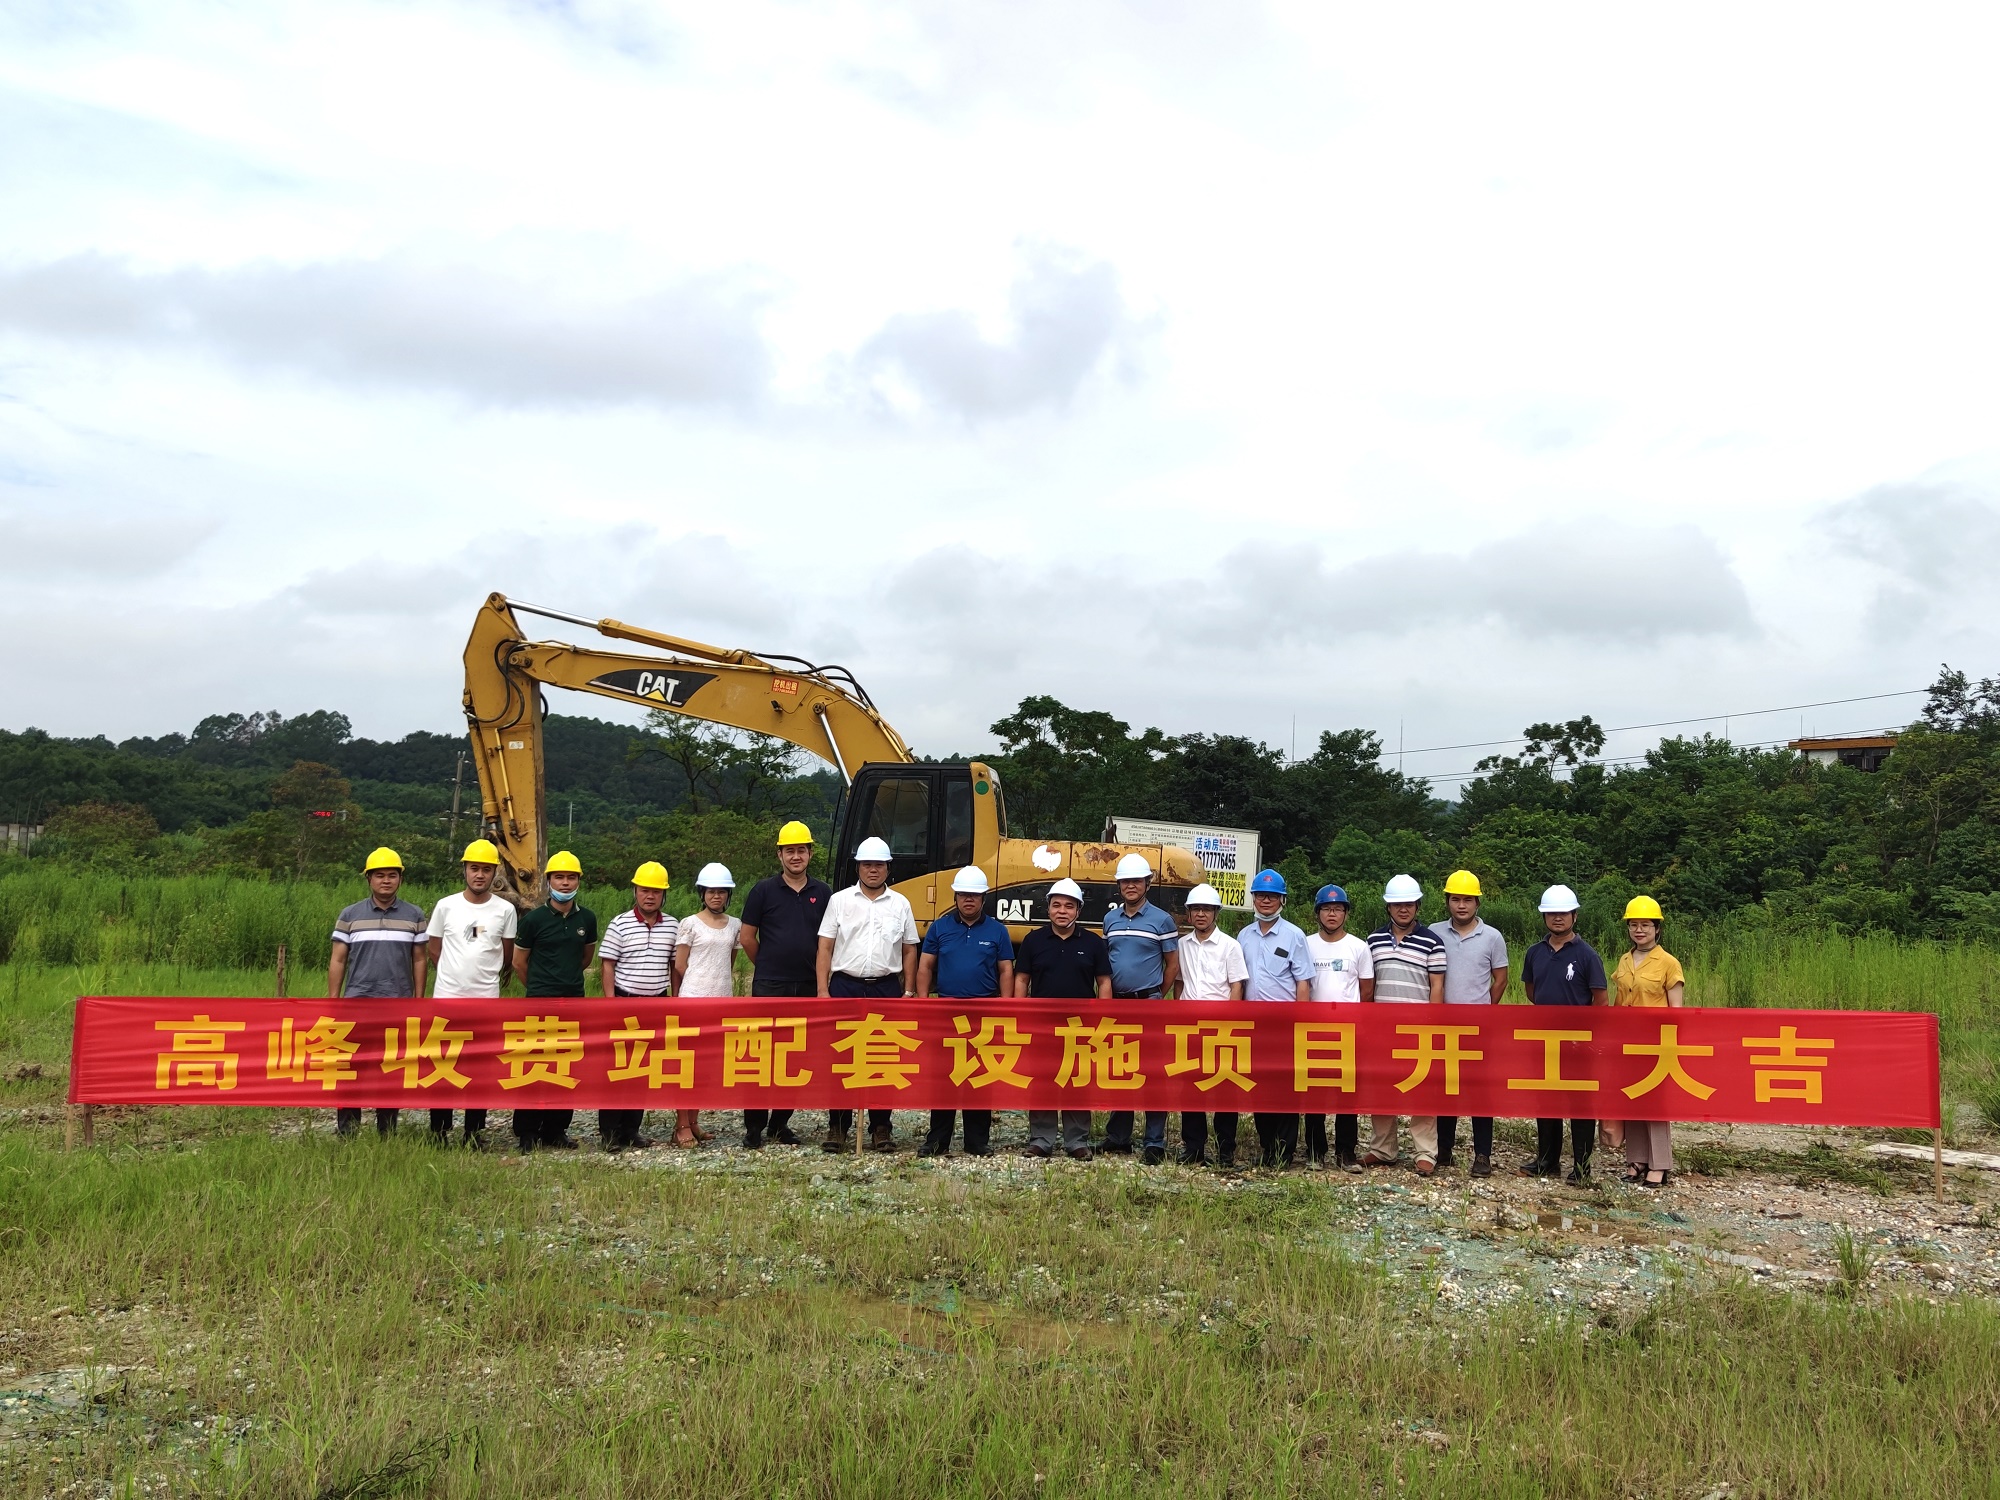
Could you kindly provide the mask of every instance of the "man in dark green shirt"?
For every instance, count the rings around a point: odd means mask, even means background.
[[[599,932],[597,918],[576,899],[581,878],[581,863],[568,851],[559,851],[550,857],[545,874],[550,897],[545,904],[521,916],[515,941],[514,966],[529,998],[582,998],[585,972],[594,954]],[[542,1147],[577,1149],[567,1132],[574,1113],[569,1109],[515,1109],[512,1128],[523,1153]]]

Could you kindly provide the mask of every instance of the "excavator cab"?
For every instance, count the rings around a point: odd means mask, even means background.
[[[836,887],[852,882],[854,850],[868,837],[882,837],[893,852],[889,880],[910,899],[919,921],[928,921],[950,901],[950,878],[964,865],[979,865],[997,883],[999,846],[1005,835],[1005,809],[998,779],[983,763],[910,763],[871,763],[860,768],[846,794],[828,878]]]

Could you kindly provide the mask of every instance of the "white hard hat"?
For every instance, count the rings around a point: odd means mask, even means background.
[[[1539,905],[1539,911],[1545,913],[1573,912],[1580,909],[1580,902],[1574,891],[1566,885],[1558,884],[1548,887],[1542,894]]]
[[[1222,904],[1220,896],[1216,889],[1208,883],[1201,883],[1192,888],[1185,897],[1184,906],[1202,906],[1219,908]]]
[[[951,887],[954,893],[974,893],[985,894],[990,888],[988,878],[983,870],[975,865],[969,865],[962,868],[955,876]]]
[[[1122,857],[1117,865],[1115,878],[1120,881],[1131,879],[1150,879],[1154,873],[1150,864],[1142,854],[1130,853]]]
[[[1412,877],[1406,874],[1398,874],[1390,879],[1385,886],[1383,900],[1387,903],[1420,902],[1422,898],[1422,891],[1418,882]]]
[[[1074,879],[1064,878],[1056,881],[1051,885],[1047,894],[1050,899],[1060,895],[1076,900],[1080,906],[1084,899],[1082,889]]]
[[[870,837],[863,840],[856,850],[854,857],[857,862],[890,862],[892,858],[891,850],[886,841],[879,837]]]
[[[736,883],[732,874],[726,866],[718,862],[712,862],[703,866],[693,883],[698,887],[711,889],[720,888],[733,888]]]

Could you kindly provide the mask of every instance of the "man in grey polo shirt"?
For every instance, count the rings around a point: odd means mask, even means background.
[[[342,909],[332,934],[328,981],[328,998],[408,999],[423,993],[427,967],[426,920],[423,910],[398,897],[404,866],[396,850],[381,846],[371,853],[363,865],[371,897]],[[336,1109],[336,1131],[343,1136],[358,1132],[362,1111],[358,1107]],[[377,1132],[386,1136],[396,1131],[400,1110],[377,1109]]]
[[[1446,960],[1444,998],[1446,1005],[1495,1005],[1505,992],[1508,975],[1508,955],[1504,936],[1481,920],[1479,913],[1482,892],[1479,880],[1471,871],[1460,869],[1447,878],[1445,889],[1449,920],[1432,924],[1431,930],[1443,944]],[[1476,1178],[1492,1175],[1493,1117],[1472,1117],[1474,1159],[1470,1174]],[[1458,1117],[1438,1117],[1438,1168],[1452,1166]]]

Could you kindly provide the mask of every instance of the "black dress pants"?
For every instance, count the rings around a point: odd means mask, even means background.
[[[623,1147],[633,1145],[640,1139],[645,1113],[644,1109],[600,1109],[598,1113],[598,1131],[601,1145],[608,1147]],[[614,986],[614,997],[659,1001],[666,997],[641,995]]]
[[[989,1149],[993,1112],[989,1110],[965,1110],[964,1114],[964,1145],[968,1152],[983,1153]],[[958,1112],[951,1110],[932,1110],[930,1114],[927,1143],[941,1150],[948,1150],[953,1136]]]
[[[452,1129],[453,1113],[452,1109],[431,1109],[429,1113],[429,1128],[432,1134],[440,1138],[449,1136]],[[480,1133],[486,1128],[488,1111],[484,1109],[466,1109],[463,1116],[465,1135],[469,1138]]]
[[[350,1134],[358,1131],[364,1110],[357,1107],[344,1107],[336,1109],[336,1129],[339,1134]],[[399,1123],[400,1109],[376,1109],[375,1114],[378,1133],[387,1137],[395,1132]]]
[[[1452,1161],[1459,1117],[1437,1117],[1438,1161],[1440,1165]],[[1491,1157],[1494,1135],[1494,1122],[1492,1117],[1471,1117],[1473,1150],[1476,1156]]]
[[[1270,1114],[1259,1112],[1254,1115],[1260,1145],[1261,1165],[1268,1167],[1283,1167],[1289,1164],[1298,1149],[1300,1116],[1293,1114]]]
[[[1537,1119],[1537,1157],[1540,1164],[1551,1172],[1559,1169],[1562,1155],[1564,1128],[1564,1120],[1556,1119]],[[1574,1165],[1580,1170],[1587,1168],[1591,1160],[1598,1127],[1598,1121],[1577,1119],[1569,1122]]]
[[[745,1141],[757,1140],[767,1133],[774,1135],[788,1126],[794,1110],[788,1109],[745,1109],[742,1113]],[[815,998],[817,993],[817,981],[787,981],[766,979],[753,973],[751,996],[770,998]]]
[[[836,971],[829,978],[829,995],[834,998],[892,999],[901,997],[904,991],[902,975],[898,972],[870,978],[863,978]],[[829,1110],[827,1116],[829,1129],[844,1132],[852,1130],[854,1111],[850,1110]],[[869,1109],[868,1124],[871,1132],[892,1127],[893,1111],[886,1109]]]
[[[516,1109],[512,1115],[512,1128],[518,1143],[524,1148],[530,1149],[538,1145],[555,1145],[565,1139],[574,1115],[573,1109],[548,1109],[528,1110]]]
[[[1181,1117],[1182,1150],[1184,1155],[1205,1161],[1209,1132],[1209,1116],[1201,1113],[1183,1113]],[[1238,1114],[1218,1112],[1213,1117],[1218,1164],[1233,1160],[1237,1145]]]

